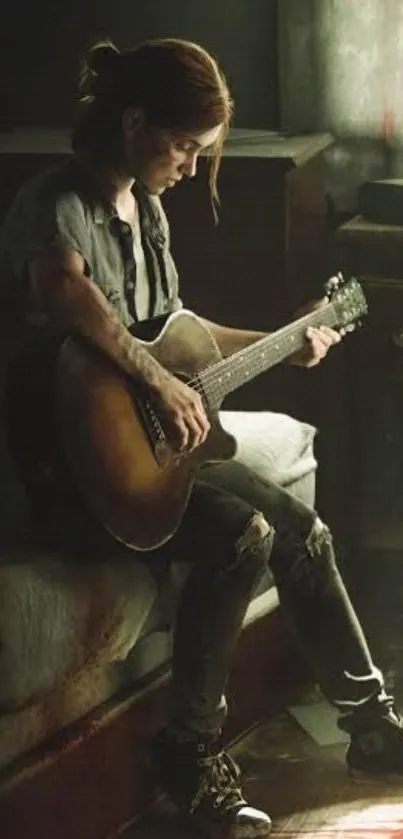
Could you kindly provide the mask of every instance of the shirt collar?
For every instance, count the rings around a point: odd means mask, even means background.
[[[78,157],[73,157],[68,163],[74,187],[82,196],[93,216],[95,224],[102,224],[118,216],[117,211],[115,206],[103,195],[95,178],[92,174],[90,169],[85,166]]]
[[[73,157],[69,162],[73,176],[74,186],[81,194],[92,212],[95,224],[101,225],[119,217],[116,208],[102,193],[96,180],[92,175],[91,170],[84,166],[77,157]],[[158,247],[163,247],[166,243],[166,233],[162,222],[157,200],[149,194],[140,181],[135,181],[132,187],[132,192],[138,203],[141,227],[148,238]]]

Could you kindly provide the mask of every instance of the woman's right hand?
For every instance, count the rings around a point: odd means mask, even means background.
[[[152,401],[158,411],[158,415],[171,443],[180,452],[190,452],[205,441],[210,429],[210,423],[205,412],[201,395],[195,390],[170,373],[165,371],[157,386],[153,386]]]

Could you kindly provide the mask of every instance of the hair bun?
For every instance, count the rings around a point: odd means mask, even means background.
[[[110,39],[94,44],[89,50],[87,54],[87,62],[90,69],[98,75],[102,75],[106,72],[115,68],[120,56],[120,52]]]
[[[78,81],[78,92],[80,101],[83,102],[89,101],[94,99],[109,87],[115,76],[116,69],[122,54],[110,40],[104,40],[97,43],[90,47],[84,60],[82,66]]]

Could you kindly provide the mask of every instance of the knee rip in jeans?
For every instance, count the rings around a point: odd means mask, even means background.
[[[236,546],[237,555],[240,556],[246,551],[250,553],[260,552],[263,546],[270,548],[274,537],[274,529],[266,520],[262,513],[256,512],[252,517],[243,533],[237,541]]]
[[[306,541],[306,547],[308,552],[311,557],[320,556],[322,555],[324,546],[328,545],[328,546],[332,545],[332,537],[329,528],[323,523],[319,517],[316,518]]]

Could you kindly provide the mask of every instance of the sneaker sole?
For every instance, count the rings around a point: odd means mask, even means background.
[[[208,824],[198,815],[187,813],[173,803],[169,795],[158,782],[154,786],[157,800],[167,799],[174,808],[182,827],[188,826],[193,836],[195,829],[201,839],[266,839],[270,836],[272,829],[272,824],[268,826],[262,825],[261,829],[257,833],[257,829],[246,825],[242,827],[234,825],[216,822]]]
[[[157,800],[165,798],[172,804],[184,825],[188,824],[193,830],[196,829],[200,834],[200,839],[268,839],[272,830],[272,824],[268,825],[262,824],[261,830],[247,825],[242,826],[233,824],[215,823],[206,824],[201,817],[196,814],[187,813],[174,803],[159,780],[157,771],[150,755],[148,755],[146,761],[147,769],[151,777]]]

